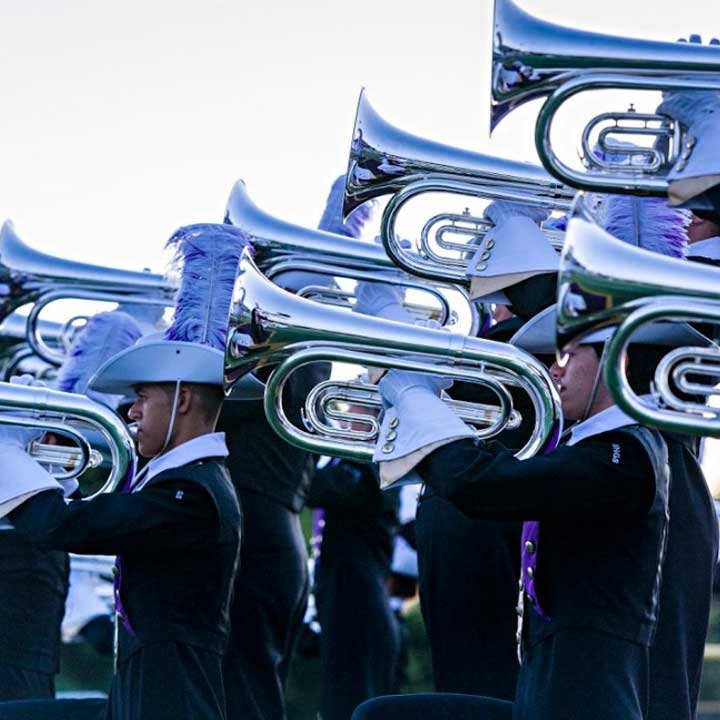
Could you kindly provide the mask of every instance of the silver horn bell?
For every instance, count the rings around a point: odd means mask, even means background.
[[[22,305],[33,304],[27,323],[27,340],[34,352],[47,362],[58,366],[64,359],[64,354],[51,347],[43,340],[39,318],[41,311],[52,302],[64,299],[90,300],[101,302],[122,302],[168,306],[173,304],[174,290],[163,276],[146,272],[129,271],[78,262],[45,254],[23,243],[10,221],[5,221],[0,232],[0,321]]]
[[[396,266],[378,244],[319,230],[308,229],[274,217],[257,206],[250,197],[244,182],[240,179],[233,187],[226,207],[226,221],[243,230],[248,235],[254,249],[254,261],[262,272],[274,282],[281,282],[283,274],[301,271],[329,278],[346,278],[357,281],[381,282],[416,290],[433,298],[421,306],[405,306],[411,313],[423,319],[432,318],[444,326],[453,326],[458,315],[451,307],[449,297],[462,304],[464,313],[469,319],[469,325],[462,328],[465,333],[476,334],[481,324],[478,309],[470,301],[466,291],[445,282],[430,283],[403,272]],[[311,286],[298,292],[325,304],[350,306],[353,296],[331,287]]]
[[[547,98],[537,118],[535,137],[536,148],[543,165],[552,175],[572,187],[599,192],[633,192],[662,195],[667,192],[667,174],[682,146],[682,153],[690,151],[671,119],[661,115],[650,115],[639,118],[654,124],[654,131],[639,130],[638,135],[656,134],[655,152],[648,151],[648,161],[629,165],[617,164],[609,168],[595,162],[585,141],[585,159],[594,171],[578,171],[563,163],[553,150],[550,139],[552,123],[557,109],[569,98],[578,93],[590,90],[615,89],[655,91],[720,90],[720,47],[689,43],[665,42],[619,37],[560,26],[534,17],[520,8],[511,0],[495,0],[492,75],[491,128],[518,106],[532,99]],[[632,120],[632,113],[610,113],[622,120]],[[658,149],[669,144],[668,150],[662,155]]]
[[[568,212],[575,191],[558,182],[538,166],[461,149],[415,136],[390,124],[374,110],[363,91],[358,102],[346,179],[344,214],[348,215],[363,202],[386,195],[392,195],[382,214],[381,236],[387,253],[399,267],[418,277],[470,286],[470,279],[466,273],[471,258],[477,247],[474,242],[481,239],[492,226],[485,219],[468,214],[444,213],[431,217],[423,227],[415,250],[404,247],[396,229],[397,218],[407,203],[420,195],[437,192],[489,200],[511,200],[563,212]]]

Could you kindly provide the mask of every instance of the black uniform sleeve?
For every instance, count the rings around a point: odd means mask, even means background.
[[[219,517],[212,498],[201,486],[186,479],[162,480],[136,493],[115,493],[102,495],[90,501],[74,501],[66,504],[60,493],[53,491],[39,493],[9,515],[16,529],[36,545],[42,548],[89,554],[117,554],[149,547],[155,551],[165,549],[179,549],[208,541],[219,531]]]
[[[607,432],[572,446],[562,446],[550,454],[519,461],[498,442],[480,443],[465,439],[443,446],[428,456],[419,466],[420,477],[438,494],[451,501],[464,513],[472,517],[491,516],[512,519],[542,520],[570,513],[645,513],[651,508],[656,492],[656,478],[650,458],[638,440],[623,432]]]

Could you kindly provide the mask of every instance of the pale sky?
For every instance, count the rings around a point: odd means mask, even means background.
[[[19,235],[29,244],[52,254],[118,267],[162,269],[161,245],[177,226],[198,221],[220,221],[230,187],[239,176],[246,180],[251,197],[263,208],[283,219],[315,227],[331,180],[345,168],[357,96],[364,85],[374,106],[388,121],[408,131],[456,146],[534,161],[532,133],[536,105],[519,111],[505,120],[490,142],[488,128],[492,0],[422,0],[310,1],[126,0],[122,3],[99,0],[0,0],[2,114],[0,118],[0,218],[14,219]],[[693,0],[683,3],[605,0],[596,14],[588,3],[564,0],[522,0],[521,5],[536,15],[560,23],[605,32],[674,40],[680,35],[715,27],[720,36],[720,10],[715,2]],[[572,149],[579,141],[568,134],[566,145]]]

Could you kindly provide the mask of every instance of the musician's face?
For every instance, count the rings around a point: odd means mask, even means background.
[[[171,385],[161,384],[141,384],[134,387],[137,396],[128,413],[128,417],[138,425],[137,444],[139,454],[144,457],[151,458],[157,455],[163,449],[172,412],[173,394]]]
[[[569,350],[565,364],[561,366],[556,362],[550,367],[550,373],[559,393],[564,417],[570,422],[582,419],[593,391],[595,380],[599,367],[599,359],[594,347],[587,345],[578,345]],[[598,389],[601,398],[604,394],[604,386]]]

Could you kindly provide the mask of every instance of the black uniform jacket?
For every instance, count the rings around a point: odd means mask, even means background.
[[[230,452],[227,462],[236,488],[263,495],[297,513],[301,511],[307,498],[310,475],[308,471],[308,453],[285,442],[270,426],[266,418],[262,400],[241,400],[231,394],[223,404],[217,430],[225,432],[227,445]],[[303,427],[300,411],[310,390],[319,382],[330,376],[326,363],[317,363],[299,369],[289,379],[285,386],[283,407],[289,420],[298,426]]]
[[[110,698],[111,718],[126,720],[157,720],[167,718],[225,718],[225,706],[220,666],[229,631],[229,603],[240,543],[240,509],[223,460],[209,459],[162,471],[137,493],[103,495],[91,501],[66,504],[57,492],[40,493],[9,516],[17,529],[41,547],[93,554],[117,554],[122,556],[122,601],[133,632],[120,625],[118,668]]]
[[[594,435],[572,446],[563,446],[551,453],[520,462],[497,443],[479,444],[467,439],[444,446],[427,457],[419,468],[421,476],[435,491],[472,516],[506,517],[541,521],[534,582],[540,603],[548,619],[540,617],[526,600],[523,632],[524,660],[513,717],[529,719],[643,717],[647,692],[647,654],[656,630],[662,566],[667,535],[669,477],[666,446],[658,432],[635,426]],[[592,697],[596,686],[600,697]]]
[[[0,664],[15,665],[24,669],[49,675],[57,673],[59,669],[60,627],[63,616],[68,585],[68,556],[62,552],[45,552],[37,548],[18,532],[11,529],[2,529],[0,533]]]
[[[660,612],[656,636],[650,653],[650,674],[651,678],[648,720],[694,720],[696,713],[712,593],[713,572],[718,550],[718,525],[713,501],[701,469],[694,455],[694,438],[666,435],[671,470],[670,491],[670,524],[660,598]]]

